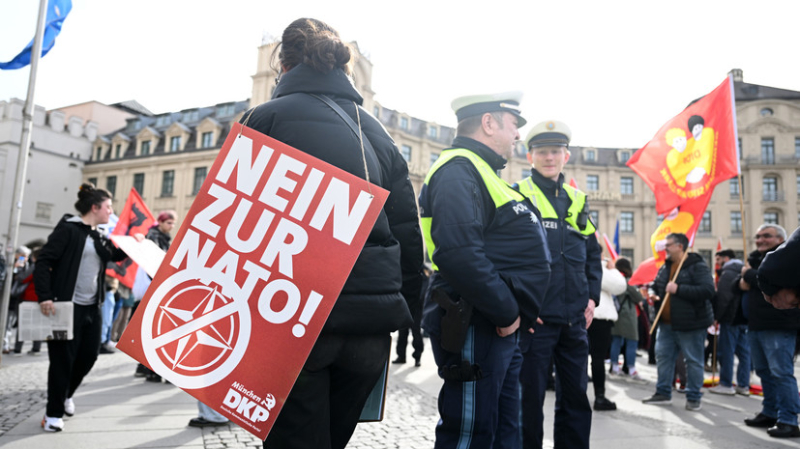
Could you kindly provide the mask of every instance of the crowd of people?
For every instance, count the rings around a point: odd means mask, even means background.
[[[690,249],[686,234],[672,233],[666,237],[667,260],[645,293],[629,283],[634,267],[624,258],[603,261],[586,194],[565,182],[563,170],[570,158],[571,129],[561,121],[549,120],[534,125],[524,140],[532,174],[512,186],[499,177],[526,121],[521,111],[521,92],[463,96],[451,102],[458,122],[455,139],[432,166],[416,201],[405,162],[382,125],[360,106],[363,100],[351,79],[353,53],[333,28],[316,19],[299,19],[288,26],[277,49],[278,82],[271,100],[244,113],[248,126],[389,190],[389,197],[319,337],[263,446],[267,448],[344,448],[351,437],[368,396],[390,357],[390,333],[400,329],[394,363],[405,363],[409,332],[416,366],[420,364],[425,332],[443,383],[438,400],[440,418],[435,428],[436,448],[543,447],[545,393],[555,372],[554,444],[556,448],[589,448],[593,411],[614,411],[618,406],[606,396],[605,378],[644,382],[636,367],[637,349],[652,349],[650,361],[658,366],[655,393],[642,402],[655,405],[672,403],[673,390],[685,393],[687,411],[702,409],[705,343],[709,326],[719,323],[720,384],[706,391],[727,395],[749,395],[751,367],[760,379],[764,397],[761,411],[744,424],[764,428],[772,437],[798,437],[800,405],[792,361],[800,323],[797,276],[798,230],[783,249],[786,233],[779,225],[765,224],[758,228],[755,251],[743,262],[730,249],[717,252],[717,284],[708,263]],[[32,279],[42,314],[54,314],[54,302],[71,301],[74,305],[75,335],[72,341],[47,341],[49,360],[47,411],[41,425],[47,432],[64,429],[63,417],[76,413],[73,395],[101,352],[111,352],[135,305],[136,291],[105,278],[105,263],[127,257],[97,230],[111,214],[111,194],[86,183],[78,193],[77,216],[66,215],[31,261]],[[166,251],[177,215],[166,211],[146,236]],[[200,402],[200,415],[189,423],[202,428],[228,421]],[[649,338],[650,310],[660,310],[654,341]],[[136,374],[160,383],[159,375],[140,365]],[[21,250],[19,278],[26,273],[28,252]],[[590,373],[594,389],[593,404],[586,395]],[[424,264],[423,241],[431,265]],[[740,361],[734,381],[734,356]],[[150,282],[137,276],[137,285]]]

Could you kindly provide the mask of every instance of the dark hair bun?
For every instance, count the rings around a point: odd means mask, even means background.
[[[353,59],[353,52],[349,45],[345,44],[339,36],[338,32],[324,22],[314,19],[303,18],[296,20],[285,29],[282,37],[280,53],[279,57],[283,65],[290,69],[302,63],[308,65],[317,71],[324,73],[328,73],[335,69],[340,68],[349,73],[348,63]]]

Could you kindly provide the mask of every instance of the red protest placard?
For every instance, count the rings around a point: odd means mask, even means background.
[[[247,127],[234,126],[151,285],[117,346],[174,384],[259,437],[265,440],[338,296],[388,196],[389,192]]]

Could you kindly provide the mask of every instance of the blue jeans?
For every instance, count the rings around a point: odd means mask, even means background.
[[[707,332],[705,328],[689,331],[673,331],[671,324],[659,324],[659,329],[656,341],[656,357],[658,377],[656,388],[658,394],[671,398],[672,386],[675,379],[675,369],[677,356],[682,350],[686,364],[687,375],[686,396],[688,401],[700,401],[702,397],[701,389],[703,385],[704,377],[703,358],[704,344]]]
[[[737,370],[737,387],[749,387],[750,383],[750,349],[747,337],[747,325],[720,324],[719,347],[719,352],[718,356],[720,363],[720,385],[727,387],[732,387],[733,369],[733,364],[734,355],[738,358],[739,362]]]
[[[113,318],[115,306],[115,297],[113,292],[107,290],[102,307],[102,311],[101,344],[108,343],[110,339],[111,329],[113,325]]]
[[[618,366],[618,360],[623,345],[625,345],[625,359],[627,360],[629,368],[635,368],[636,352],[638,344],[638,341],[633,339],[627,339],[621,336],[613,335],[610,350],[610,359],[612,367]]]
[[[794,374],[793,354],[797,332],[793,330],[752,331],[748,332],[752,359],[756,374],[760,377],[764,396],[761,413],[772,418],[777,418],[778,422],[793,425],[798,425],[797,413],[800,413],[800,401],[797,384]]]
[[[210,407],[199,401],[197,402],[198,408],[198,412],[199,417],[209,421],[217,423],[228,422],[228,419]]]

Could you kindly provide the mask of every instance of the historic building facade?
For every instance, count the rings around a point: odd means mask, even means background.
[[[98,123],[70,116],[60,111],[46,112],[42,106],[35,106],[33,114],[33,128],[26,174],[17,244],[34,246],[43,243],[64,213],[75,213],[74,204],[77,199],[77,192],[83,177],[82,171],[91,151],[91,144],[98,132]],[[8,101],[0,101],[0,193],[0,234],[4,243],[9,237],[9,221],[14,202],[14,190],[21,143],[24,101],[13,98]]]
[[[120,130],[99,136],[94,142],[91,160],[84,169],[84,178],[113,191],[123,200],[131,187],[135,187],[153,212],[170,208],[185,216],[232,124],[238,121],[247,108],[269,100],[279,75],[273,62],[275,43],[267,42],[259,48],[251,99],[157,115],[139,114]],[[755,229],[763,222],[778,223],[790,231],[798,226],[800,196],[800,92],[744,83],[741,70],[734,70],[744,195],[744,215],[740,214],[737,179],[718,184],[695,241],[695,248],[711,263],[719,238],[725,246],[741,252],[745,235],[748,251],[753,249]],[[593,217],[601,232],[613,238],[615,226],[619,220],[621,253],[637,264],[651,256],[650,237],[662,218],[655,213],[655,200],[652,193],[636,174],[625,165],[636,149],[616,148],[571,147],[571,160],[564,169],[567,180],[574,178],[580,188],[588,193]],[[361,55],[354,65],[354,83],[364,97],[364,106],[384,124],[408,164],[412,183],[418,192],[429,168],[443,149],[448,147],[455,135],[454,128],[431,122],[385,107],[376,101],[371,87],[373,63]],[[531,168],[526,160],[524,147],[520,142],[502,175],[507,181],[514,182],[528,175]]]

